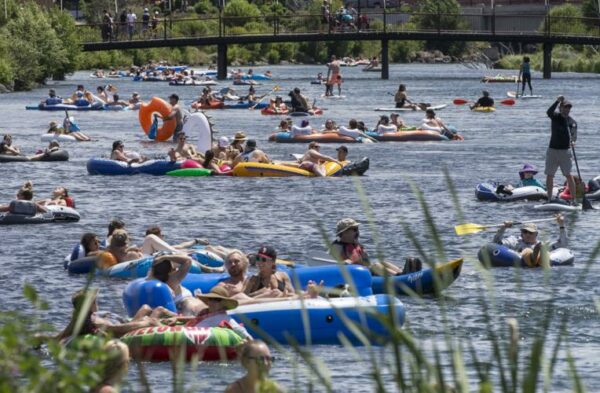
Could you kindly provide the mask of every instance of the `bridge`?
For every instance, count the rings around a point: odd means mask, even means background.
[[[529,44],[541,44],[543,48],[543,77],[551,78],[551,59],[553,44],[600,45],[600,18],[551,17],[547,14],[531,15],[497,13],[493,8],[489,14],[427,14],[415,12],[388,12],[385,8],[367,14],[368,23],[340,24],[333,21],[323,23],[320,15],[305,13],[296,13],[292,15],[265,15],[258,17],[228,17],[223,15],[182,19],[163,18],[155,27],[137,22],[133,31],[128,31],[127,25],[83,24],[78,26],[84,51],[194,46],[217,46],[217,73],[219,80],[227,77],[227,45],[238,44],[327,41],[381,41],[381,79],[389,79],[389,42],[394,40],[457,41],[499,42]],[[428,29],[416,29],[414,23],[407,23],[415,18],[427,21]],[[532,29],[531,17],[540,20],[539,28]],[[576,24],[587,26],[574,34],[571,27]]]

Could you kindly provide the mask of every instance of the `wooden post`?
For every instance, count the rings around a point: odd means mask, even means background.
[[[217,80],[225,80],[227,77],[227,45],[222,43],[217,45]]]
[[[389,57],[388,40],[384,38],[381,42],[381,68],[382,66],[381,75],[381,79],[386,80],[390,79],[389,78]]]
[[[546,79],[550,79],[551,77],[552,65],[552,52],[553,44],[548,42],[547,42],[543,44],[543,78]]]

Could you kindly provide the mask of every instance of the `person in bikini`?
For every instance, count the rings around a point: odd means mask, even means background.
[[[255,298],[268,298],[291,297],[295,296],[294,288],[292,286],[290,278],[286,272],[278,272],[276,266],[277,254],[274,248],[269,246],[263,246],[257,251],[256,260],[258,268],[258,273],[248,278],[244,283],[244,287],[243,292],[250,297]]]

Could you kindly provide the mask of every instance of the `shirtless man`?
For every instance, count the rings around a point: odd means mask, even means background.
[[[256,140],[251,139],[246,142],[246,146],[243,153],[242,153],[235,158],[233,164],[234,167],[241,162],[248,162],[269,163],[271,162],[270,158],[262,151],[256,148]]]
[[[168,154],[171,160],[174,161],[186,159],[190,159],[202,163],[204,157],[199,153],[198,153],[193,145],[186,143],[187,137],[184,132],[179,132],[177,140],[177,146],[169,150]]]
[[[330,76],[327,82],[325,96],[333,96],[333,85],[337,83],[338,89],[338,94],[341,95],[341,89],[342,79],[341,72],[340,61],[337,60],[335,55],[331,55],[331,62],[327,64],[328,68],[328,74]]]
[[[324,161],[334,162],[340,165],[342,165],[337,159],[324,155],[319,152],[320,146],[317,141],[312,141],[309,145],[308,151],[304,154],[300,161],[301,161],[300,168],[310,171],[320,178],[326,176],[326,170],[323,164]]]
[[[93,95],[88,90],[87,91],[83,85],[78,85],[76,90],[71,97],[69,101],[72,104],[78,105],[82,104],[84,100],[88,102],[88,104],[92,104],[94,101]]]
[[[247,256],[239,250],[234,249],[226,256],[224,265],[230,277],[226,280],[219,283],[218,286],[224,287],[227,291],[229,297],[240,300],[243,299],[248,299],[249,297],[243,293],[245,277],[249,264]]]
[[[167,116],[162,119],[167,120],[176,119],[176,127],[173,136],[173,141],[178,141],[178,135],[182,132],[183,128],[183,112],[181,108],[178,103],[179,101],[179,96],[176,94],[171,94],[169,97],[169,101],[172,106],[172,111]]]

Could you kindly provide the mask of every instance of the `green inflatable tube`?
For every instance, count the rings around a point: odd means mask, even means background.
[[[203,168],[185,168],[183,169],[178,169],[171,171],[167,172],[166,175],[180,177],[196,177],[209,176],[213,173],[211,170]]]

